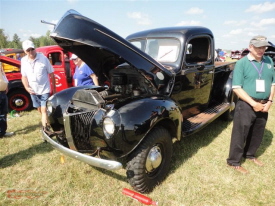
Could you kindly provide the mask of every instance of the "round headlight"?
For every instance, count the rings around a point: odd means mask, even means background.
[[[111,118],[107,117],[106,117],[103,122],[103,126],[105,131],[108,135],[112,135],[114,133],[115,129],[115,127],[114,123]]]

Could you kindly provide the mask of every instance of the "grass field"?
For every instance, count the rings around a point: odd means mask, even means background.
[[[40,119],[36,110],[21,113],[21,117],[8,117],[9,130],[17,133],[13,137],[0,139],[0,205],[6,206],[11,205],[20,206],[31,205],[38,206],[42,205],[53,206],[139,206],[143,204],[122,194],[123,188],[132,189],[127,182],[124,169],[113,172],[95,168],[66,156],[62,159],[61,153],[53,149],[48,143],[44,143],[41,138],[39,123]],[[244,162],[243,166],[251,172],[247,175],[240,174],[226,166],[226,160],[228,153],[232,124],[218,119],[201,131],[184,139],[180,142],[175,143],[171,169],[167,179],[147,196],[165,206],[252,206],[275,206],[274,186],[275,180],[275,145],[272,137],[275,132],[275,110],[273,105],[270,112],[263,142],[257,154],[260,160],[264,162],[265,166],[261,168],[250,162]]]

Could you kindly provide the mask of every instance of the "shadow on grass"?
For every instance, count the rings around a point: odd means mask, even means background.
[[[13,131],[13,133],[14,131],[16,135],[25,134],[27,134],[36,130],[38,129],[36,128],[41,128],[41,124],[34,124],[36,125],[31,125],[27,127],[24,127],[24,128]]]
[[[37,154],[46,153],[47,153],[53,150],[53,149],[50,145],[43,142],[40,143],[29,148],[18,152],[13,154],[7,155],[0,159],[0,168],[5,168],[14,165],[19,162],[24,160],[29,159]]]
[[[170,172],[176,169],[180,166],[182,162],[184,162],[190,158],[195,154],[196,154],[199,149],[208,145],[232,122],[227,122],[220,119],[217,119],[205,128],[200,131],[199,132],[184,138],[179,142],[176,142],[173,146],[173,155],[171,164],[171,168]],[[116,172],[105,170],[100,168],[92,167],[94,169],[104,174],[117,179],[121,181],[123,181],[127,182],[126,174],[125,176],[114,173]],[[230,136],[228,140],[229,142],[230,140]]]
[[[231,122],[224,121],[220,118],[218,118],[200,131],[196,133],[189,136],[183,138],[180,142],[176,142],[173,146],[173,150],[172,168],[174,169],[178,168],[181,164],[181,163],[186,161],[194,155],[200,148],[208,146],[215,138],[219,136],[219,135]],[[230,141],[230,137],[228,137],[228,141]]]
[[[110,177],[115,178],[120,181],[127,182],[126,174],[125,176],[123,175],[118,174],[113,171],[102,169],[103,168],[91,167],[94,169],[104,174],[104,175],[108,175]]]
[[[179,142],[175,143],[173,146],[173,156],[171,164],[171,171],[172,171],[178,168],[182,163],[186,161],[194,155],[196,154],[199,149],[208,146],[215,138],[219,136],[219,134],[232,122],[229,122],[223,121],[220,117],[213,122],[205,128],[200,131],[199,132],[184,138]],[[258,150],[256,155],[258,156],[262,155],[265,151],[271,144],[273,136],[273,135],[269,130],[265,130],[264,138],[260,147]],[[231,132],[230,130],[230,136],[229,134],[227,142],[229,145],[231,138]],[[229,147],[228,150],[229,152]]]
[[[261,145],[256,154],[256,156],[260,156],[264,154],[265,150],[271,145],[273,137],[273,133],[270,131],[266,129],[265,130],[265,131],[263,139]]]

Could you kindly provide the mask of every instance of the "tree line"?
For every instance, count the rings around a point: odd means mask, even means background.
[[[22,42],[17,34],[15,33],[11,41],[7,40],[10,38],[5,34],[5,30],[0,28],[0,49],[11,48],[18,49],[22,49]],[[45,36],[37,37],[39,38],[30,37],[29,40],[31,40],[34,44],[36,48],[38,47],[52,45],[56,45],[55,41],[50,37],[50,31],[47,31]]]

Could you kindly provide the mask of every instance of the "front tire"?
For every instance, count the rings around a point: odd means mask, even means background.
[[[23,89],[19,89],[12,91],[8,93],[8,107],[10,111],[14,110],[19,111],[27,111],[32,109],[33,107],[31,98],[29,93],[27,92]]]
[[[171,136],[167,130],[161,127],[153,129],[147,136],[144,140],[132,154],[130,161],[129,160],[126,167],[127,173],[126,171],[128,181],[133,188],[137,191],[141,193],[147,193],[151,192],[154,188],[156,186],[163,181],[169,171],[172,153],[172,141]]]

